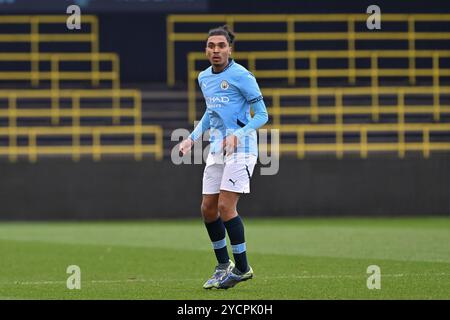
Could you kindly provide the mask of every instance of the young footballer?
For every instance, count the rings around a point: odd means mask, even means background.
[[[188,138],[180,143],[179,149],[181,153],[187,154],[195,142],[206,130],[210,129],[210,149],[203,175],[202,198],[201,211],[218,263],[212,276],[202,285],[206,289],[216,288],[227,289],[253,277],[253,271],[247,260],[244,226],[241,218],[236,209],[240,194],[250,193],[250,181],[258,155],[257,137],[256,130],[268,122],[268,116],[261,92],[254,76],[248,70],[231,59],[232,46],[235,35],[225,26],[209,30],[206,46],[206,56],[212,65],[198,75],[198,82],[206,102],[206,111],[198,124]],[[227,248],[226,232],[228,234],[235,263],[230,260]],[[254,114],[252,118],[250,111],[252,108]]]

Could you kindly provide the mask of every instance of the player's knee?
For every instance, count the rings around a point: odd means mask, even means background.
[[[201,207],[201,211],[202,215],[206,221],[210,220],[214,220],[218,218],[218,213],[217,206],[213,204],[209,203],[202,202]]]
[[[235,207],[226,201],[221,201],[219,200],[218,206],[218,210],[221,216],[227,216],[231,214],[234,214],[235,210]]]

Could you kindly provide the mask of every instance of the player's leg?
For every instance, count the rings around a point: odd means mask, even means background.
[[[218,210],[218,204],[219,194],[204,194],[203,197],[201,207],[201,212],[203,217],[204,223],[211,241],[217,260],[219,265],[229,263],[229,257],[227,249],[226,240],[226,232],[225,227],[222,220],[219,215]]]
[[[249,265],[247,259],[244,224],[237,211],[237,205],[241,193],[250,193],[250,181],[257,158],[250,155],[236,155],[232,161],[226,163],[220,188],[220,193],[218,201],[218,210],[223,221],[229,237],[236,266],[220,283],[219,288],[225,288],[233,287],[236,283],[253,278],[253,270]]]
[[[239,194],[237,193],[224,190],[221,190],[218,202],[218,207],[220,214],[220,216],[223,221],[231,243],[233,255],[236,267],[241,273],[247,272],[249,268],[247,260],[244,226],[241,218],[238,214],[236,209],[239,198]]]
[[[211,163],[207,161],[207,165],[205,168],[203,178],[203,195],[201,207],[201,211],[206,229],[210,238],[215,255],[218,262],[213,274],[202,286],[206,289],[210,289],[217,286],[222,279],[235,265],[230,261],[227,249],[226,238],[226,232],[225,227],[218,213],[218,202],[221,179],[223,171],[223,165]]]
[[[227,289],[236,285],[237,283],[251,279],[253,276],[253,271],[247,261],[245,237],[244,225],[236,209],[240,194],[233,192],[221,190],[219,197],[218,208],[228,234],[231,244],[236,267],[231,270],[219,283],[218,288],[223,289]]]

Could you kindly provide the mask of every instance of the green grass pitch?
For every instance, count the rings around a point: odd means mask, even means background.
[[[249,219],[244,217],[249,262],[255,271],[255,278],[228,290],[204,290],[201,285],[211,274],[216,263],[211,245],[201,220],[118,222],[75,222],[28,223],[0,222],[0,299],[251,299],[450,299],[450,218],[364,218],[302,219]],[[81,269],[81,290],[69,290],[66,286],[67,275],[66,270],[69,265],[78,265]],[[381,289],[367,289],[368,265],[378,265],[381,270]]]

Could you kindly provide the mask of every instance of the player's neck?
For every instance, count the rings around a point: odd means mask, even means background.
[[[213,72],[215,73],[219,73],[223,71],[228,66],[230,62],[230,60],[227,60],[227,62],[225,64],[217,66],[213,65],[212,64]]]

